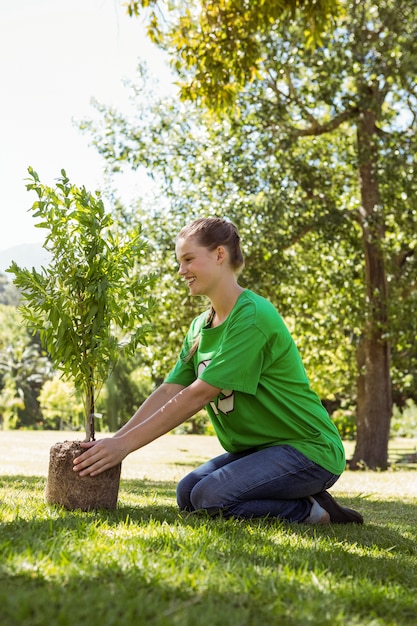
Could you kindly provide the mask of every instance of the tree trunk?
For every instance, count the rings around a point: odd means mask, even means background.
[[[95,391],[94,384],[90,382],[87,389],[85,407],[86,412],[85,419],[85,428],[86,436],[85,441],[95,441],[95,428],[94,424],[95,404]]]
[[[357,443],[350,465],[352,469],[362,467],[387,469],[388,446],[392,406],[390,370],[390,348],[387,329],[388,322],[387,309],[387,285],[384,252],[385,227],[376,175],[377,167],[377,149],[374,144],[376,115],[374,111],[370,110],[360,113],[357,132],[361,198],[362,204],[359,215],[359,220],[362,230],[365,261],[365,286],[366,292],[365,313],[365,330],[357,354],[358,369],[357,392]]]

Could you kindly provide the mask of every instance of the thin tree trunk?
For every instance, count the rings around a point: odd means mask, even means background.
[[[93,384],[89,384],[87,389],[85,409],[86,410],[85,423],[86,438],[85,441],[95,441],[94,413],[95,415],[95,390]]]
[[[390,349],[387,330],[388,319],[387,312],[387,285],[384,252],[385,227],[380,202],[378,183],[376,176],[377,160],[377,150],[373,143],[375,132],[375,112],[370,110],[360,113],[358,125],[358,148],[361,197],[362,203],[359,220],[362,228],[365,262],[365,284],[366,288],[365,317],[365,331],[357,355],[359,372],[357,383],[357,443],[350,465],[352,469],[364,466],[374,469],[378,468],[387,469],[388,446],[392,406],[390,370]]]

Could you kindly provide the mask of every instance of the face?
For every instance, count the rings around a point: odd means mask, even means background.
[[[178,272],[188,285],[191,295],[204,295],[209,296],[218,283],[222,260],[224,260],[224,249],[219,247],[213,251],[197,244],[194,237],[184,239],[182,238],[177,240],[176,249],[176,253],[179,264],[179,268]]]

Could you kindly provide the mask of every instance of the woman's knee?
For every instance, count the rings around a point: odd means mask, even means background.
[[[205,479],[195,485],[190,494],[190,501],[193,510],[203,510],[211,513],[215,513],[225,508],[224,498],[222,499],[221,494],[218,493],[213,484],[213,481]]]
[[[177,502],[179,507],[183,510],[187,510],[191,511],[204,509],[209,510],[213,508],[217,510],[222,507],[219,501],[224,494],[225,485],[219,480],[219,476],[223,467],[235,460],[236,455],[225,453],[207,462],[188,474],[178,483],[177,490]]]
[[[193,505],[192,507],[190,496],[193,489],[199,479],[192,472],[181,479],[177,486],[176,493],[177,503],[180,509],[190,511],[194,510]]]

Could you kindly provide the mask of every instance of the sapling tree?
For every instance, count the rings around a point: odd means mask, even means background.
[[[92,194],[83,187],[72,185],[63,169],[54,189],[41,183],[36,172],[29,167],[30,180],[27,189],[35,191],[38,198],[31,208],[34,217],[40,220],[36,226],[47,230],[44,246],[50,256],[50,262],[39,271],[19,267],[14,261],[8,270],[15,275],[14,283],[21,289],[24,298],[20,309],[26,323],[34,332],[38,332],[55,368],[62,372],[64,378],[71,380],[82,395],[85,410],[86,430],[86,441],[95,440],[94,420],[96,400],[112,369],[123,351],[129,354],[134,353],[138,345],[146,343],[146,335],[150,328],[150,317],[153,305],[151,290],[154,276],[140,272],[147,245],[139,227],[127,232],[118,228],[112,216],[106,211],[99,192]]]

